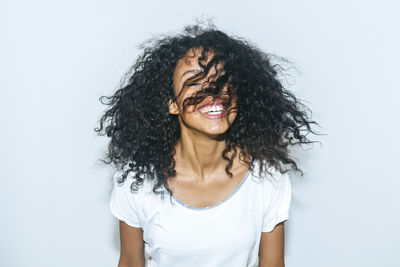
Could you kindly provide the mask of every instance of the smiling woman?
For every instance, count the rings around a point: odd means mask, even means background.
[[[214,26],[204,27],[195,25],[186,27],[183,34],[154,40],[146,47],[129,73],[129,79],[104,103],[110,106],[100,121],[100,127],[96,131],[112,138],[105,163],[114,163],[117,167],[110,204],[111,211],[120,221],[121,255],[118,266],[284,266],[284,238],[283,222],[288,219],[291,195],[291,189],[288,170],[301,171],[289,154],[289,145],[312,143],[306,137],[315,122],[310,120],[305,106],[290,92],[284,88],[278,78],[277,65],[270,62],[270,56],[246,41],[228,36]],[[170,196],[169,201],[163,197],[166,193]]]
[[[216,84],[218,80],[224,80],[224,75],[223,66],[219,65],[209,66],[207,71],[201,71],[201,65],[209,63],[213,61],[214,54],[211,50],[206,54],[203,64],[199,63],[199,59],[202,55],[202,48],[193,48],[186,53],[184,58],[180,59],[175,67],[173,84],[176,97],[169,102],[170,108],[170,114],[179,115],[180,124],[184,126],[183,130],[187,127],[191,129],[197,129],[206,133],[217,135],[224,134],[228,129],[236,117],[237,109],[235,100],[232,101],[229,97],[228,93],[228,82],[222,85],[220,91]],[[185,105],[190,101],[197,101],[197,105],[192,105],[187,111]],[[202,94],[210,94],[211,95],[203,100]],[[192,76],[188,76],[192,73],[196,73]],[[217,94],[210,93],[217,92]]]

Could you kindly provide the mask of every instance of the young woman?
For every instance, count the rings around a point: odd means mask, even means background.
[[[99,133],[103,130],[111,139],[107,156],[108,163],[113,162],[118,168],[114,176],[114,185],[110,205],[112,213],[120,220],[121,253],[118,267],[151,266],[162,266],[241,267],[248,266],[273,267],[284,266],[284,223],[288,218],[291,195],[291,189],[287,165],[293,170],[301,171],[289,154],[290,145],[312,143],[305,136],[312,131],[310,125],[317,122],[311,121],[304,110],[308,110],[294,95],[284,88],[278,78],[278,67],[270,62],[270,56],[243,39],[231,37],[212,26],[204,27],[196,26],[187,26],[182,34],[154,40],[148,44],[130,71],[127,82],[121,86],[106,104],[110,106],[100,121]]]

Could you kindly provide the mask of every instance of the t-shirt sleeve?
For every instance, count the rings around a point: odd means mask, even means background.
[[[113,190],[111,195],[110,206],[111,213],[118,219],[133,227],[141,228],[138,212],[138,197],[135,192],[131,192],[130,186],[133,180],[129,178],[130,176],[129,174],[127,178],[122,184],[119,184],[117,180],[122,173],[122,171],[117,171],[113,177]]]
[[[275,227],[275,226],[281,222],[288,220],[289,216],[289,212],[291,200],[291,185],[288,173],[281,174],[278,170],[273,175],[275,178],[272,183],[266,183],[269,185],[266,189],[266,193],[272,197],[267,208],[263,218],[263,223],[262,232],[271,232]]]

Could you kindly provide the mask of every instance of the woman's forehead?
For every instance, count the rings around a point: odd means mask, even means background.
[[[187,76],[189,77],[191,76],[190,74],[194,75],[199,72],[202,72],[203,70],[198,61],[199,57],[201,56],[202,50],[201,48],[192,48],[186,53],[185,57],[181,58],[178,62],[174,72],[174,78],[179,80]],[[202,64],[206,64],[213,58],[214,54],[215,53],[211,50],[205,54],[206,57]],[[218,68],[223,65],[221,64],[223,63],[218,63]]]

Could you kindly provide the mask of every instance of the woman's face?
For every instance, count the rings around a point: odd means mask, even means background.
[[[181,94],[179,94],[182,87],[185,81],[203,69],[198,65],[198,59],[201,54],[201,49],[192,49],[187,52],[186,57],[179,60],[175,69],[173,79],[175,94],[180,96],[177,99],[176,103],[169,102],[170,104],[170,113],[178,115],[181,127],[185,127],[211,136],[216,136],[225,133],[236,118],[237,110],[235,109],[230,110],[229,114],[221,103],[223,97],[216,98],[214,102],[212,96],[208,96],[202,101],[196,105],[188,105],[183,112],[183,101],[189,97],[194,96],[194,93],[202,89],[202,84],[207,85],[207,80],[215,81],[217,77],[213,77],[216,73],[215,67],[211,67],[208,73],[203,79],[196,81],[196,85],[186,86]],[[213,53],[211,51],[207,56],[205,64],[209,62],[213,57]],[[233,98],[232,103],[229,109],[236,106],[235,98]],[[227,92],[227,84],[222,88],[222,92]],[[223,67],[220,65],[215,66],[218,68]]]

